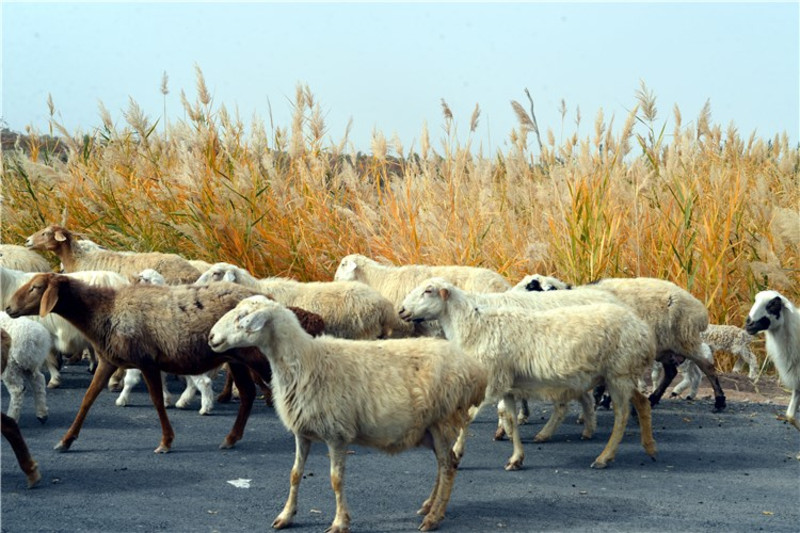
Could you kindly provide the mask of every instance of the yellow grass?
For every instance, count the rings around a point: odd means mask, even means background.
[[[17,149],[3,152],[2,242],[18,243],[47,224],[59,222],[66,207],[66,226],[112,249],[176,251],[189,258],[238,263],[258,276],[287,275],[306,280],[330,280],[340,257],[355,252],[398,263],[465,264],[492,267],[514,282],[529,272],[548,273],[577,284],[608,276],[650,276],[673,280],[707,303],[713,322],[742,325],[754,293],[769,286],[800,304],[800,152],[783,136],[742,138],[732,126],[724,130],[712,123],[708,106],[690,126],[683,127],[677,107],[667,134],[666,121],[656,117],[655,98],[643,86],[620,133],[612,129],[613,119],[598,113],[592,134],[582,139],[576,134],[545,132],[541,148],[537,123],[517,101],[512,109],[521,123],[510,135],[512,149],[487,155],[473,151],[471,140],[480,112],[476,106],[466,140],[459,139],[450,110],[443,101],[445,137],[439,147],[431,145],[424,127],[418,154],[403,154],[397,138],[388,143],[380,132],[374,134],[372,155],[345,154],[346,139],[331,147],[322,142],[326,130],[319,107],[308,87],[298,86],[292,125],[267,129],[259,121],[247,126],[223,107],[213,108],[198,70],[198,97],[193,104],[183,97],[186,120],[170,119],[167,128],[149,120],[134,101],[124,115],[127,123],[115,126],[102,108],[102,123],[93,135],[73,136],[53,120],[52,127],[70,153],[65,162],[56,155],[49,137],[30,130]]]

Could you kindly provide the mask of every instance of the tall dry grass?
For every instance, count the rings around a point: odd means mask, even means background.
[[[16,148],[3,152],[2,205],[2,242],[16,242],[67,214],[66,225],[111,248],[178,252],[191,258],[238,263],[258,275],[288,275],[307,280],[329,280],[341,256],[356,252],[398,263],[470,264],[494,268],[513,282],[530,272],[546,272],[579,284],[607,276],[651,276],[675,281],[707,303],[713,323],[742,324],[755,292],[770,286],[800,304],[800,151],[783,135],[743,138],[735,128],[714,125],[708,104],[696,119],[685,126],[677,106],[670,120],[659,118],[653,95],[643,84],[620,130],[600,110],[589,135],[579,137],[580,112],[575,113],[575,132],[563,131],[569,115],[562,101],[560,132],[539,129],[529,96],[530,113],[517,101],[511,105],[520,125],[510,132],[508,150],[486,155],[471,147],[481,111],[476,106],[467,135],[459,135],[451,110],[443,100],[443,137],[433,145],[426,125],[421,129],[419,149],[405,154],[400,140],[374,132],[371,156],[346,152],[347,136],[334,146],[324,141],[327,130],[319,104],[306,86],[297,86],[291,125],[266,127],[259,117],[246,126],[239,116],[213,104],[199,69],[194,102],[181,93],[185,118],[158,125],[132,100],[121,124],[115,124],[101,105],[101,123],[91,135],[70,134],[53,117],[48,134],[29,131]],[[57,135],[70,157],[61,157],[50,141]],[[166,75],[160,90],[167,95]]]

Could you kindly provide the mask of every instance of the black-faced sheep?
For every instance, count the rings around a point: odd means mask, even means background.
[[[147,268],[155,269],[170,283],[192,283],[200,276],[200,272],[185,259],[175,254],[168,254],[157,252],[141,253],[119,252],[107,250],[85,250],[76,245],[77,239],[68,229],[55,225],[51,225],[30,236],[26,241],[26,246],[31,249],[48,251],[57,254],[66,273],[87,270],[104,270],[118,272],[132,281],[139,272]]]
[[[786,386],[792,389],[792,396],[784,418],[800,431],[800,422],[796,419],[798,406],[800,402],[800,312],[788,299],[776,291],[768,290],[756,294],[754,303],[748,314],[745,326],[747,333],[754,335],[762,331],[765,335],[767,356],[773,361],[781,379]]]
[[[637,379],[656,357],[652,330],[627,307],[614,304],[598,304],[567,307],[539,312],[509,307],[493,309],[480,306],[472,296],[440,278],[431,278],[410,292],[404,300],[400,314],[406,320],[439,320],[447,338],[485,365],[489,374],[487,399],[503,398],[506,414],[505,424],[515,450],[505,466],[508,471],[520,468],[524,458],[524,452],[513,413],[516,397],[536,394],[563,401],[575,398],[599,383],[605,383],[614,401],[614,427],[606,447],[592,464],[593,468],[604,468],[614,457],[628,420],[631,400],[635,405],[640,424],[642,445],[649,456],[655,456],[649,405],[646,398],[636,388]]]
[[[486,386],[486,375],[481,366],[445,340],[428,338],[358,341],[323,336],[315,340],[301,329],[295,316],[279,304],[262,297],[244,299],[234,310],[223,316],[210,332],[209,343],[214,350],[225,351],[244,346],[257,346],[267,357],[272,365],[275,406],[281,420],[296,437],[296,456],[292,470],[289,496],[283,510],[273,522],[275,529],[289,526],[296,512],[298,488],[312,441],[324,441],[328,446],[331,465],[331,482],[336,498],[336,516],[328,531],[349,531],[350,518],[344,494],[344,470],[347,445],[352,444],[373,447],[393,454],[418,445],[433,448],[438,464],[435,486],[418,513],[426,515],[419,529],[424,531],[435,529],[444,517],[456,473],[457,460],[451,450],[455,437],[469,422],[469,408],[482,402]]]
[[[200,374],[228,362],[240,392],[241,402],[234,426],[222,444],[223,448],[232,447],[241,437],[255,397],[255,388],[247,368],[256,372],[267,382],[270,378],[270,369],[266,358],[256,349],[237,349],[222,353],[213,352],[207,345],[208,331],[217,320],[241,300],[257,293],[238,285],[225,283],[206,286],[178,286],[132,285],[118,289],[92,286],[65,275],[39,273],[13,295],[6,311],[12,317],[34,314],[45,315],[51,312],[61,315],[79,329],[95,346],[99,359],[99,363],[75,420],[56,448],[66,451],[78,436],[82,424],[92,404],[116,368],[137,368],[141,370],[162,426],[162,439],[155,451],[160,453],[169,451],[175,435],[164,408],[160,371],[181,374]],[[318,316],[297,310],[309,323],[322,323]]]
[[[32,457],[18,425],[14,419],[3,413],[0,416],[0,426],[3,436],[10,444],[15,454],[20,468],[26,475],[28,488],[32,488],[40,481],[41,477],[37,463]],[[0,372],[4,372],[6,368],[9,358],[9,353],[12,346],[12,340],[10,334],[4,329],[0,328],[0,354],[1,358],[0,367]]]

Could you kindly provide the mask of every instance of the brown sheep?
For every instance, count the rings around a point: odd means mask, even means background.
[[[240,392],[241,402],[234,426],[219,447],[228,449],[241,439],[255,396],[255,386],[248,372],[248,368],[257,373],[262,380],[270,382],[271,371],[268,361],[256,348],[235,349],[218,354],[207,346],[208,333],[215,322],[242,299],[259,293],[235,284],[223,283],[206,286],[174,286],[134,285],[118,288],[92,286],[65,275],[40,274],[35,276],[12,296],[6,311],[12,317],[35,314],[43,316],[51,312],[59,314],[82,332],[94,345],[99,359],[98,366],[75,420],[55,449],[66,451],[77,437],[88,411],[116,368],[138,368],[142,373],[162,425],[162,440],[154,452],[164,453],[170,450],[175,435],[164,408],[160,371],[178,374],[201,374],[227,361]],[[321,318],[296,309],[296,313],[305,327],[315,334],[322,330]]]

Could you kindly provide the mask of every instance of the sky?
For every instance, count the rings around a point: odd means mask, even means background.
[[[52,97],[58,121],[71,133],[92,133],[101,123],[98,101],[107,108],[120,128],[131,98],[136,101],[153,123],[163,116],[162,74],[168,74],[167,120],[182,120],[181,89],[192,102],[196,96],[196,66],[201,69],[216,109],[236,110],[248,128],[256,115],[268,126],[290,127],[294,92],[299,83],[307,85],[324,111],[328,144],[341,142],[350,120],[349,147],[368,152],[374,130],[399,139],[406,151],[419,145],[423,124],[427,125],[434,148],[444,136],[443,98],[452,112],[458,140],[469,138],[470,117],[477,103],[481,110],[478,127],[470,137],[473,147],[490,152],[508,149],[510,132],[519,124],[510,104],[515,99],[528,108],[525,88],[531,92],[541,133],[551,127],[557,139],[573,134],[577,107],[582,117],[578,136],[591,136],[599,109],[621,129],[642,81],[657,96],[658,124],[672,132],[674,105],[679,106],[685,126],[692,124],[708,99],[713,122],[727,128],[732,121],[745,138],[753,132],[766,139],[785,131],[794,145],[800,138],[800,2],[766,3],[625,2],[396,3],[158,2],[25,2],[4,0],[0,5],[2,21],[2,122],[17,132],[30,126],[42,133],[48,132],[48,94]],[[563,125],[559,109],[563,99],[569,112]]]

